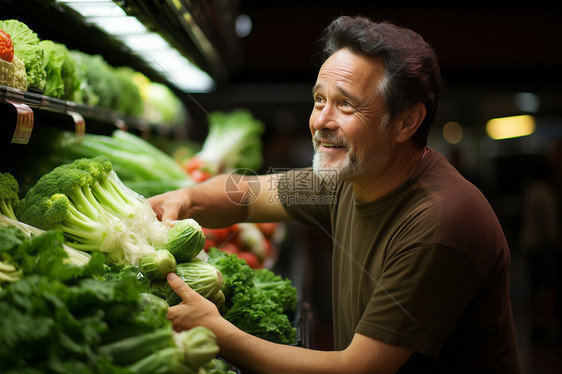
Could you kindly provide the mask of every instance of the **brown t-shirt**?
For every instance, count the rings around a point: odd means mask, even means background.
[[[509,291],[509,249],[500,225],[491,207],[478,189],[466,180],[435,150],[429,149],[408,180],[392,192],[372,202],[357,203],[352,185],[335,179],[320,183],[310,169],[291,171],[278,182],[279,196],[289,214],[297,220],[322,227],[332,235],[333,245],[332,259],[334,335],[336,349],[345,349],[356,332],[390,344],[405,347],[416,351],[399,372],[464,373],[519,373]]]

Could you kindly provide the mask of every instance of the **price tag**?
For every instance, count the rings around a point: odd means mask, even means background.
[[[32,131],[34,122],[34,114],[32,110],[28,105],[21,103],[16,102],[9,100],[5,100],[14,106],[16,110],[17,114],[16,127],[11,142],[17,144],[27,144],[31,136]]]
[[[75,134],[78,139],[80,139],[85,133],[85,121],[82,115],[76,112],[68,112],[69,115],[73,118],[75,125]]]

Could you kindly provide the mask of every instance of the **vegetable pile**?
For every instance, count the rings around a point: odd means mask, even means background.
[[[296,309],[297,291],[288,279],[283,279],[268,269],[252,269],[246,261],[236,255],[224,252],[214,247],[203,250],[206,240],[204,229],[193,219],[177,220],[172,228],[158,221],[147,201],[121,183],[109,160],[104,155],[93,158],[83,158],[57,167],[43,176],[19,200],[17,181],[9,174],[0,175],[0,221],[13,226],[34,228],[26,232],[33,236],[52,231],[57,232],[64,253],[73,260],[69,262],[76,267],[88,268],[102,256],[105,269],[111,269],[111,275],[105,275],[106,280],[118,280],[131,274],[144,282],[146,291],[159,298],[168,306],[182,302],[164,280],[168,272],[174,272],[200,294],[215,303],[225,318],[243,330],[274,342],[294,344],[296,328],[290,323]],[[2,257],[0,278],[5,283],[17,284],[22,278],[19,263],[10,257]]]
[[[86,133],[79,137],[72,132],[53,129],[46,134],[49,140],[51,156],[56,162],[70,162],[79,158],[93,158],[99,156],[105,156],[110,160],[116,173],[125,185],[144,197],[149,197],[175,189],[192,186],[195,182],[176,160],[146,140],[132,133],[117,129],[112,132],[111,136]]]
[[[27,78],[24,64],[23,64],[19,58],[14,55],[14,46],[10,34],[0,29],[0,84],[19,89],[27,90]]]
[[[202,326],[180,333],[174,332],[166,317],[168,306],[163,300],[147,292],[146,284],[132,271],[126,271],[114,276],[104,264],[104,256],[99,252],[95,253],[87,265],[79,266],[67,261],[68,257],[62,246],[63,236],[59,230],[51,230],[29,238],[17,228],[0,226],[0,257],[9,262],[24,275],[21,279],[0,290],[0,332],[0,371],[7,373],[23,372],[42,373],[205,373],[204,366],[216,367],[218,348],[214,334]],[[228,368],[218,372],[228,373]]]
[[[122,115],[139,117],[151,123],[167,124],[173,126],[184,124],[187,117],[187,112],[182,102],[168,86],[152,81],[142,74],[127,67],[113,67],[100,55],[90,55],[77,50],[70,50],[63,44],[49,40],[41,40],[38,35],[24,23],[14,19],[0,21],[0,84],[26,91],[31,89],[42,93],[47,96],[111,110]]]
[[[217,268],[221,272],[223,279],[221,289],[225,297],[225,303],[219,307],[223,317],[244,331],[270,341],[286,344],[294,344],[296,329],[291,323],[296,309],[297,297],[297,291],[289,279],[285,279],[268,269],[251,269],[244,260],[233,254],[229,254],[214,248],[209,251],[209,258],[207,262]]]

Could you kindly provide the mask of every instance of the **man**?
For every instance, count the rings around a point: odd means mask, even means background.
[[[193,188],[175,191],[152,198],[151,203],[160,220],[193,217],[204,226],[224,226],[241,221],[267,221],[295,219],[325,228],[333,236],[333,292],[335,351],[329,352],[274,344],[246,334],[222,318],[212,304],[201,297],[172,273],[167,280],[184,301],[180,305],[170,308],[169,318],[178,331],[203,324],[216,333],[222,356],[249,372],[284,373],[519,373],[509,295],[509,250],[496,216],[482,194],[468,182],[436,151],[426,146],[428,129],[436,114],[441,82],[435,54],[419,35],[388,23],[374,23],[363,17],[339,17],[325,31],[324,44],[327,57],[320,70],[313,91],[314,107],[309,121],[315,152],[313,163],[314,172],[302,179],[307,170],[292,171],[284,175],[266,175],[240,181],[247,188],[261,187],[256,200],[248,204],[233,201],[225,190],[226,176],[219,176]],[[312,188],[301,188],[301,180],[310,180]]]

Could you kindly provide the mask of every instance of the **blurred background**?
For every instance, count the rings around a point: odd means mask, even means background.
[[[376,20],[387,20],[418,32],[434,47],[439,58],[446,87],[437,117],[429,137],[429,145],[444,154],[462,174],[480,188],[495,209],[507,236],[512,254],[512,302],[523,373],[558,373],[562,371],[562,334],[561,255],[560,239],[562,215],[562,13],[557,6],[524,5],[518,6],[465,5],[461,6],[408,3],[390,5],[361,1],[201,1],[139,1],[123,0],[113,2],[163,38],[204,72],[201,87],[186,87],[180,74],[166,73],[163,62],[153,65],[155,58],[143,59],[147,54],[133,51],[131,45],[101,29],[99,20],[88,20],[63,7],[61,3],[84,10],[91,1],[0,1],[2,19],[15,18],[28,24],[41,38],[54,40],[87,53],[100,54],[113,66],[128,65],[172,89],[186,107],[188,115],[178,131],[159,125],[151,128],[158,141],[202,141],[207,135],[206,117],[212,111],[245,108],[266,125],[263,140],[263,170],[307,166],[313,157],[307,121],[312,107],[311,89],[319,66],[317,40],[331,20],[340,15],[364,15]],[[310,305],[306,312],[312,316],[307,333],[309,346],[329,349],[331,345],[329,272],[330,240],[325,234],[314,229],[294,226],[277,265],[297,282]]]

